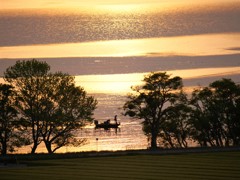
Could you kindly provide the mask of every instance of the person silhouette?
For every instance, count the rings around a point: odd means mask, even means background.
[[[117,115],[115,115],[114,120],[117,125]]]

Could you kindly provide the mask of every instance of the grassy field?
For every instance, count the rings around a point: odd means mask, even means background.
[[[10,179],[25,180],[29,179],[34,180],[43,180],[47,179],[52,180],[68,180],[80,179],[84,180],[91,179],[95,180],[100,179],[104,180],[133,179],[141,179],[146,180],[155,179],[159,180],[178,179],[220,179],[226,180],[235,179],[240,179],[240,152],[216,152],[214,153],[196,153],[172,155],[131,155],[121,156],[99,157],[78,158],[70,159],[40,160],[24,162],[28,164],[26,167],[4,167],[0,168],[0,179],[5,180]]]

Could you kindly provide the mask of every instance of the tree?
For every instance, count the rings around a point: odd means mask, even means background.
[[[220,80],[214,82],[210,84],[210,88],[212,89],[214,96],[214,101],[216,106],[215,109],[217,111],[215,114],[218,121],[222,126],[221,130],[222,138],[224,142],[221,142],[221,146],[223,145],[227,146],[232,145],[240,145],[240,116],[239,110],[240,104],[240,86],[235,84],[232,80],[222,78],[224,79]]]
[[[211,117],[211,112],[209,108],[208,109],[209,102],[213,102],[212,99],[212,93],[208,87],[204,87],[206,88],[200,88],[193,91],[191,100],[190,101],[192,108],[191,119],[190,117],[189,123],[191,127],[189,132],[192,138],[196,141],[202,146],[206,146],[211,145],[212,147],[214,143],[213,140],[212,131],[214,130],[209,119],[210,115]]]
[[[240,86],[235,84],[232,80],[228,79],[222,79],[212,83],[207,87],[200,89],[195,90],[192,95],[191,103],[193,110],[191,121],[192,127],[192,134],[193,138],[199,142],[203,146],[219,146],[240,145],[240,115],[239,111],[240,105]]]
[[[31,127],[32,137],[33,144],[31,153],[35,153],[38,146],[42,140],[40,136],[40,122],[41,114],[40,110],[42,94],[41,96],[41,90],[45,88],[45,84],[47,75],[51,67],[45,62],[40,62],[34,59],[29,61],[17,61],[15,65],[8,68],[5,73],[4,79],[14,87],[16,88],[18,99],[18,104],[17,109],[20,113],[22,117],[29,123],[25,124],[30,127]]]
[[[190,140],[189,133],[189,121],[191,113],[191,109],[188,105],[188,101],[187,96],[186,94],[182,93],[177,103],[173,104],[169,109],[169,110],[166,115],[166,119],[165,120],[160,128],[160,132],[159,137],[160,135],[160,140],[163,142],[166,147],[170,147],[172,148],[179,147],[184,148],[188,147],[188,140]]]
[[[83,88],[75,86],[74,81],[74,77],[65,74],[59,73],[49,75],[48,80],[46,87],[42,91],[44,101],[41,114],[42,114],[41,128],[40,129],[43,140],[47,149],[49,153],[53,153],[58,149],[63,146],[72,145],[79,145],[85,141],[82,139],[76,139],[74,136],[73,131],[84,126],[86,121],[92,121],[93,110],[95,110],[97,102],[93,97],[87,95]]]
[[[29,61],[19,61],[13,66],[7,69],[5,73],[5,79],[14,86],[16,87],[18,98],[18,110],[21,114],[21,118],[24,123],[24,125],[30,129],[32,133],[32,141],[33,145],[32,150],[34,154],[40,142],[44,142],[48,152],[52,153],[61,147],[67,145],[80,145],[84,140],[74,138],[74,130],[75,130],[83,126],[86,121],[91,121],[93,113],[96,107],[97,101],[92,97],[87,95],[83,88],[75,86],[74,77],[67,74],[60,73],[50,73],[50,68],[48,64],[44,62],[40,62],[35,60]]]
[[[151,149],[157,148],[157,139],[161,126],[164,122],[167,114],[170,110],[169,106],[173,105],[177,100],[182,91],[182,79],[177,76],[172,78],[165,72],[158,72],[154,73],[151,73],[145,76],[143,82],[144,82],[142,86],[138,86],[132,87],[132,90],[136,92],[128,95],[128,100],[124,106],[125,115],[127,115],[133,118],[143,119],[143,125],[144,129],[150,133],[151,139]]]
[[[0,147],[1,153],[2,155],[6,155],[8,151],[13,152],[15,147],[17,146],[18,147],[22,145],[19,134],[17,130],[19,126],[18,111],[14,108],[15,104],[14,102],[15,94],[12,86],[5,84],[0,84]]]

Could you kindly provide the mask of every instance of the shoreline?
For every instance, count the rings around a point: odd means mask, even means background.
[[[235,146],[237,147],[202,147],[180,148],[161,149],[153,150],[145,149],[139,150],[135,150],[113,151],[97,151],[87,152],[65,153],[61,153],[49,154],[45,153],[33,154],[9,154],[4,156],[0,156],[0,167],[5,165],[3,164],[10,164],[10,165],[19,163],[19,161],[28,161],[41,160],[62,159],[84,158],[97,157],[101,157],[122,156],[143,155],[175,155],[195,153],[209,153],[230,152],[239,152],[240,150],[240,146]]]

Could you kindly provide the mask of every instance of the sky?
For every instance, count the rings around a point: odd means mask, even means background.
[[[215,3],[228,2],[226,3],[235,2],[240,2],[240,0],[188,0],[100,0],[102,1],[96,0],[46,0],[0,0],[0,8],[3,9],[14,9],[35,8],[42,8],[73,7],[89,6],[106,5],[116,5],[143,4],[147,4],[152,5],[157,3],[158,4],[166,5],[186,3],[201,3],[199,4],[208,3]]]

